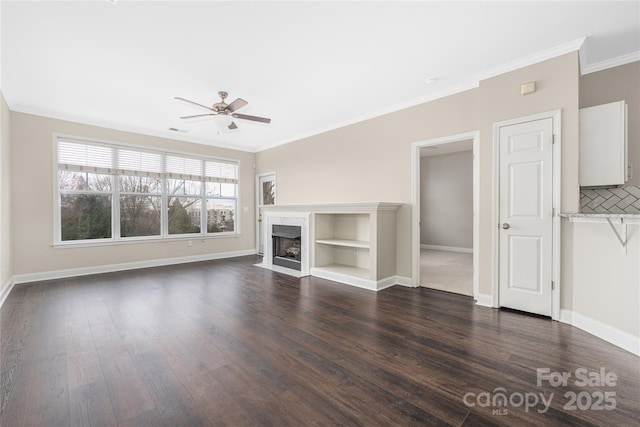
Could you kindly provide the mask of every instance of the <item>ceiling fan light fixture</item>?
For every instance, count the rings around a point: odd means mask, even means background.
[[[213,120],[221,131],[226,133],[230,133],[237,130],[238,126],[234,124],[234,119],[231,115],[223,114],[220,114],[213,116]]]

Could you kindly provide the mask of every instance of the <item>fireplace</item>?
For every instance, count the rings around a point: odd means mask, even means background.
[[[274,224],[272,227],[272,248],[273,264],[299,271],[301,271],[301,258],[302,254],[301,243],[301,226],[282,225]]]
[[[257,266],[299,278],[309,276],[310,261],[309,245],[311,241],[309,224],[311,219],[310,212],[292,210],[288,207],[283,209],[277,205],[262,206],[263,213],[263,260]]]

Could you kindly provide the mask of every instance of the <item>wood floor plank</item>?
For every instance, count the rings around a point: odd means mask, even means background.
[[[103,382],[104,378],[98,354],[93,340],[93,336],[86,313],[82,312],[77,314],[65,316],[65,321],[67,361],[67,366],[69,389],[73,390],[80,387],[97,382]]]
[[[39,289],[43,296],[42,304],[39,310],[39,319],[35,332],[32,337],[37,343],[35,351],[29,355],[29,390],[25,401],[31,409],[24,419],[25,425],[34,426],[69,425],[69,397],[67,364],[66,341],[64,325],[65,309],[64,303],[65,287],[63,283],[56,282],[53,286]]]
[[[118,352],[109,351],[101,356],[101,364],[104,374],[105,382],[116,419],[119,423],[135,417],[147,411],[155,408],[154,403],[145,385],[141,379],[132,355],[128,351]]]
[[[80,427],[99,426],[110,426],[117,425],[116,418],[106,386],[102,380],[91,383],[86,383],[69,391],[70,411],[70,426]]]
[[[4,308],[7,302],[3,306],[0,327],[0,336],[2,347],[2,357],[0,361],[1,398],[0,413],[0,426],[3,419],[11,419],[17,425],[24,425],[30,408],[29,395],[29,389],[36,375],[33,358],[38,354],[38,341],[36,337],[43,313],[42,308],[44,297],[43,293],[37,291],[36,285],[24,285],[10,294],[6,301],[17,300],[18,310],[9,310],[6,317]]]
[[[0,426],[117,425],[121,427],[187,425],[191,426],[412,425],[446,425],[457,426],[640,425],[640,359],[579,329],[540,317],[476,306],[471,298],[420,288],[393,287],[377,293],[311,277],[299,279],[253,266],[260,258],[246,257],[87,276],[16,286],[0,311],[0,391]],[[619,375],[616,386],[578,386],[573,382],[561,387],[535,383],[537,367],[562,372],[582,368],[595,372],[603,368]],[[504,389],[506,395],[530,393],[555,394],[549,406],[484,406],[472,399]],[[615,392],[616,410],[567,410],[565,392],[586,392],[592,397],[603,391]]]
[[[169,340],[160,340],[158,344],[158,350],[167,364],[175,374],[198,410],[198,413],[212,425],[251,425],[251,417],[240,406],[234,397],[228,394],[224,388],[217,380],[212,372],[200,362],[198,356],[194,355],[190,350],[181,344],[175,345]]]
[[[143,383],[148,391],[154,404],[157,415],[156,420],[160,420],[161,425],[174,426],[183,426],[206,425],[207,421],[205,417],[201,416],[195,403],[184,386],[180,382],[175,374],[159,353],[155,350],[142,354],[135,355],[135,361]]]

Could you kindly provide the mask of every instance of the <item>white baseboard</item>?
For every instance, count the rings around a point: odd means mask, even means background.
[[[473,248],[453,247],[448,246],[430,245],[426,244],[422,244],[419,246],[423,249],[427,249],[441,251],[459,252],[462,253],[473,253]]]
[[[323,269],[321,268],[310,268],[310,275],[321,278],[373,291],[379,291],[395,285],[407,286],[411,286],[411,279],[406,277],[394,275],[383,279],[377,280],[366,279]]]
[[[326,270],[321,268],[311,268],[309,273],[313,276],[337,282],[353,286],[370,290],[377,290],[377,282],[369,279],[360,278],[348,275]]]
[[[640,337],[634,335],[599,321],[570,310],[561,309],[560,314],[560,321],[564,323],[570,324],[621,348],[634,354],[640,356]]]
[[[89,275],[136,269],[162,266],[220,259],[251,255],[256,253],[255,249],[237,251],[207,254],[183,257],[167,258],[135,262],[86,267],[43,272],[14,275],[13,280],[16,284],[47,280]]]
[[[394,281],[395,279],[395,284],[398,285],[408,287],[415,287],[412,283],[412,279],[409,277],[402,276],[396,275]]]
[[[493,308],[493,299],[492,295],[486,294],[481,294],[479,293],[473,296],[476,301],[476,305],[482,306],[485,307]]]
[[[573,314],[572,310],[560,309],[560,317],[559,321],[566,324],[573,325]]]
[[[396,275],[377,281],[377,290],[379,291],[395,285],[403,286],[408,287],[412,287],[411,282],[411,278]]]
[[[15,284],[15,282],[14,278],[10,278],[5,284],[2,289],[2,291],[0,294],[0,309],[13,288]]]

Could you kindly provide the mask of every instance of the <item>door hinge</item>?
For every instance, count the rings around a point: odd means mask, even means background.
[[[552,208],[552,217],[555,217],[556,213],[555,215],[555,208]]]
[[[555,290],[555,282],[553,281],[551,281],[551,289],[554,290]]]
[[[556,138],[555,134],[552,134],[552,144],[555,144],[556,142]]]

